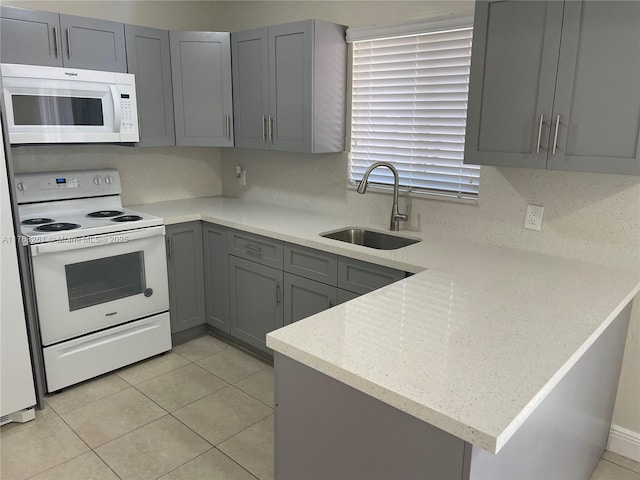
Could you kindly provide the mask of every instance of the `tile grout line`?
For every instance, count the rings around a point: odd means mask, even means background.
[[[627,467],[609,459],[607,459],[602,457],[601,456],[600,461],[605,461],[612,464],[631,472],[637,476],[639,480],[640,480],[640,472],[637,472]]]

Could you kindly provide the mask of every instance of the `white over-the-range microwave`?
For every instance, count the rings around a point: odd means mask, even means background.
[[[1,64],[2,89],[7,118],[10,144],[91,143],[131,143],[139,141],[139,131],[135,83],[135,78],[133,74],[41,66],[10,64]]]

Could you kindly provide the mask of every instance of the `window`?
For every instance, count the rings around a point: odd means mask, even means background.
[[[466,115],[472,36],[471,20],[465,19],[424,26],[410,26],[404,32],[386,28],[349,29],[347,36],[353,47],[351,148],[349,154],[349,182],[354,185],[361,180],[366,169],[375,162],[384,161],[392,163],[399,171],[401,188],[405,191],[464,199],[476,199],[478,194],[480,167],[463,164]],[[372,186],[385,187],[393,184],[392,172],[385,168],[378,168],[369,177]]]

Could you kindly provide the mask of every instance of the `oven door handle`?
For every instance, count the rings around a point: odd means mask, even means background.
[[[129,231],[83,237],[73,238],[61,241],[32,245],[31,252],[33,256],[81,249],[102,246],[110,244],[125,244],[131,241],[165,235],[165,227],[162,225]]]

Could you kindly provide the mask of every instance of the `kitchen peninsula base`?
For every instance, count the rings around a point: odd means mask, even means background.
[[[316,479],[429,478],[465,480],[480,479],[538,479],[543,478],[588,479],[606,446],[614,404],[631,307],[629,304],[616,318],[535,409],[495,455],[279,353],[275,354],[275,471],[277,479]]]

